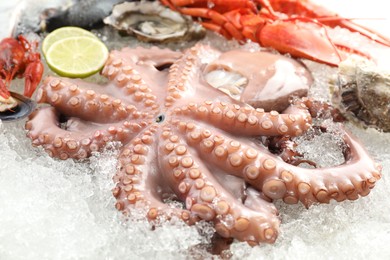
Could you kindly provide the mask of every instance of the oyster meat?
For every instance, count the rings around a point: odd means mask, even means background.
[[[390,132],[390,74],[388,70],[382,70],[378,67],[373,62],[355,57],[352,57],[339,64],[338,74],[336,79],[332,81],[333,93],[332,97],[334,105],[349,118],[356,122],[362,122],[364,126],[374,127],[386,132]]]
[[[140,1],[138,2],[126,2],[115,5],[112,11],[112,14],[104,19],[104,23],[110,25],[119,30],[119,32],[123,34],[134,35],[140,40],[148,42],[165,42],[179,40],[183,40],[198,39],[204,37],[205,33],[205,29],[201,25],[194,23],[190,17],[179,14],[162,5],[157,1],[152,2],[146,1]]]

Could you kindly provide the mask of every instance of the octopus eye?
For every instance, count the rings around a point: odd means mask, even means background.
[[[59,127],[62,129],[67,130],[68,128],[68,122],[69,118],[64,115],[60,114],[58,119],[59,123]]]
[[[164,121],[165,119],[165,115],[161,114],[162,115],[157,116],[155,120],[156,123],[160,123]]]
[[[163,63],[165,64],[161,64],[157,66],[156,67],[157,70],[162,71],[166,69],[169,69],[171,67],[172,63]]]

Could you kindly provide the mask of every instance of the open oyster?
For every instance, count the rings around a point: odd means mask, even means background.
[[[112,26],[119,30],[122,33],[136,36],[140,40],[148,42],[162,42],[173,41],[181,39],[188,40],[202,38],[205,34],[205,30],[201,25],[194,23],[190,17],[179,14],[162,5],[157,1],[153,2],[143,1],[138,2],[126,2],[113,6],[112,14],[104,19],[104,23]]]
[[[340,63],[337,78],[332,82],[333,88],[333,103],[348,117],[355,121],[359,120],[367,126],[375,127],[386,132],[390,132],[390,75],[389,71],[381,70],[371,61],[351,57],[344,62]]]
[[[20,94],[14,92],[10,92],[11,96],[7,99],[5,99],[0,96],[0,121],[6,121],[4,122],[19,120],[24,118],[31,114],[34,110],[36,106],[36,103],[32,100]]]

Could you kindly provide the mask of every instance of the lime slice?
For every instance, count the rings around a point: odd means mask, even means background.
[[[70,37],[54,42],[48,50],[45,56],[47,63],[51,69],[59,75],[62,76],[74,78],[84,78],[96,73],[102,69],[108,57],[108,49],[99,39],[86,36],[76,36],[74,37]]]
[[[84,29],[78,27],[69,26],[65,27],[62,27],[53,31],[44,38],[42,45],[42,51],[45,56],[48,50],[54,42],[56,42],[65,38],[77,36],[85,36],[90,37],[97,38],[94,34]]]

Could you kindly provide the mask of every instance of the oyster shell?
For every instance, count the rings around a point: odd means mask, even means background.
[[[349,118],[356,122],[362,122],[364,126],[374,127],[386,132],[390,132],[390,71],[381,70],[371,61],[351,57],[344,62],[340,63],[337,78],[332,82],[333,90],[332,100],[336,107]]]
[[[14,92],[10,92],[11,96],[6,100],[0,96],[0,121],[5,121],[3,122],[19,120],[24,118],[31,114],[34,110],[36,106],[36,102],[20,94]]]
[[[113,6],[112,14],[104,19],[104,23],[112,26],[117,29],[122,33],[130,35],[134,35],[140,40],[148,42],[162,42],[173,41],[182,39],[186,40],[197,39],[205,36],[205,29],[200,25],[193,22],[189,16],[184,16],[162,5],[157,1],[153,2],[143,1],[139,2],[126,2]]]

